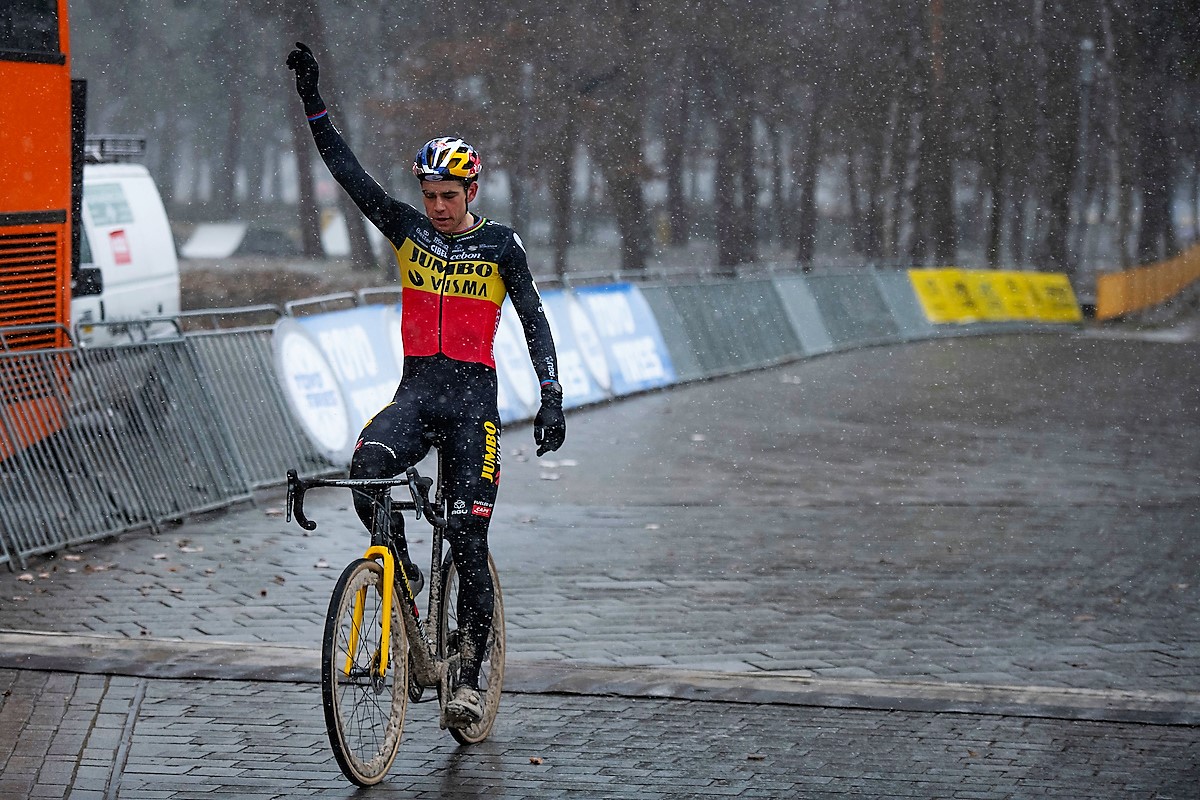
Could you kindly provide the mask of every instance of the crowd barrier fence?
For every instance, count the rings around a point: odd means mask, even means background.
[[[280,484],[291,467],[306,475],[344,471],[358,430],[391,396],[402,369],[397,292],[393,289],[338,297],[334,311],[301,303],[268,311],[265,324],[189,331],[172,338],[110,347],[0,352],[0,561],[24,567],[29,557],[141,528],[158,530],[190,515],[249,498],[255,490]],[[960,271],[867,271],[812,275],[788,274],[692,281],[620,282],[543,291],[558,351],[567,408],[858,347],[902,343],[936,336],[1060,329],[1082,320],[1064,277],[1031,273],[981,275]],[[530,419],[537,410],[538,388],[512,306],[506,310],[496,340],[501,418],[506,424]],[[35,431],[51,424],[59,431],[33,445]]]

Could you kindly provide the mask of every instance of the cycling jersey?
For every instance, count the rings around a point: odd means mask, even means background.
[[[394,248],[402,283],[402,340],[406,358],[443,354],[454,360],[481,363],[495,369],[493,345],[504,297],[509,296],[521,322],[539,381],[558,380],[553,342],[521,240],[513,230],[481,217],[470,229],[452,234],[439,233],[422,211],[389,196],[362,167],[326,114],[310,124],[319,151],[330,171],[367,218],[385,235]]]

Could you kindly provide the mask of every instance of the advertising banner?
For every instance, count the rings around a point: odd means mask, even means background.
[[[273,339],[276,363],[285,396],[313,442],[325,456],[336,463],[348,463],[358,433],[370,418],[391,400],[399,383],[402,366],[402,350],[399,314],[389,306],[371,306],[297,318],[283,318],[276,323]]]
[[[669,353],[654,313],[638,287],[627,283],[605,285],[575,289],[575,297],[588,314],[607,362],[611,394],[621,395],[674,384],[677,378]]]
[[[961,273],[968,292],[974,301],[979,320],[989,322],[1006,321],[1014,319],[1004,299],[1004,295],[1007,290],[1007,285],[995,271],[969,270]]]
[[[908,271],[909,278],[927,319],[933,324],[974,322],[981,318],[961,270],[943,269],[916,269]]]
[[[500,322],[494,342],[494,350],[500,389],[498,396],[500,417],[502,422],[531,417],[535,414],[540,403],[539,381],[533,368],[523,330],[511,301],[506,298],[502,311]]]
[[[1069,323],[1082,321],[1082,314],[1066,275],[1061,273],[989,270],[921,269],[908,271],[914,290],[929,321],[936,324],[955,323],[1030,321],[1049,323]]]
[[[542,293],[543,306],[550,324],[556,348],[560,378],[564,395],[564,407],[574,407],[603,400],[610,396],[612,380],[608,362],[596,330],[589,317],[569,291],[551,290]]]
[[[1040,321],[1055,323],[1075,323],[1082,322],[1082,313],[1067,276],[1062,273],[1046,273],[1033,272],[1026,273],[1030,291],[1034,299],[1037,316]]]
[[[1017,321],[1027,321],[1036,319],[1037,313],[1027,278],[1030,273],[1021,271],[1009,270],[999,270],[994,272],[1000,288],[1000,295],[1007,314],[1007,319]]]

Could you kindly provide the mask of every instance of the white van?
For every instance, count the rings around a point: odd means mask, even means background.
[[[174,317],[180,313],[180,287],[178,262],[171,229],[159,192],[146,167],[135,163],[86,163],[83,170],[82,227],[80,238],[80,278],[74,288],[71,309],[72,331],[78,343],[91,346],[140,341],[176,331],[175,324],[149,324],[137,321],[152,318]]]

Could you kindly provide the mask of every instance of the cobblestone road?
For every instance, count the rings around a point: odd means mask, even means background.
[[[569,445],[549,463],[528,459],[525,428],[505,432],[504,484],[492,536],[509,610],[509,648],[518,687],[522,667],[543,664],[630,670],[641,690],[614,693],[602,683],[564,694],[534,687],[510,695],[493,741],[461,751],[416,708],[394,775],[378,796],[394,797],[820,797],[838,794],[933,797],[1196,797],[1200,741],[1193,717],[1200,705],[1200,345],[1079,336],[1026,336],[933,342],[852,352],[571,414]],[[0,710],[0,795],[89,798],[350,796],[327,752],[314,686],[303,682],[153,678],[153,664],[90,675],[18,669],[22,651],[0,658],[6,695]],[[255,505],[41,561],[25,575],[0,575],[0,629],[113,637],[314,647],[336,569],[365,545],[342,497],[313,495],[311,535],[283,522],[280,496],[268,494]],[[829,686],[830,702],[757,702],[753,691],[727,692],[715,703],[694,692],[655,697],[654,669],[716,674],[770,671]],[[967,692],[986,685],[1004,695],[1058,691],[1066,711],[1016,711]],[[840,681],[874,688],[866,695],[919,699],[940,684],[953,696],[946,702],[859,703]],[[1159,701],[1144,723],[1132,723],[1122,691]],[[1109,699],[1112,711],[1079,713],[1083,697]]]

